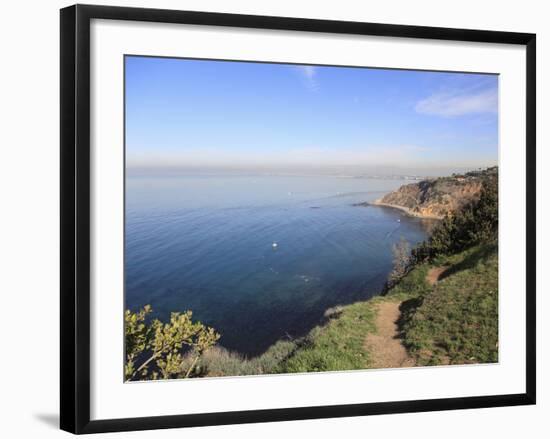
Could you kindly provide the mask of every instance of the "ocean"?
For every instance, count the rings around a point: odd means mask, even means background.
[[[373,200],[407,182],[402,180],[323,176],[302,176],[215,174],[175,174],[166,176],[129,173],[126,180],[125,251],[125,307],[134,311],[146,304],[152,305],[155,317],[167,320],[172,312],[192,310],[194,318],[214,328],[221,334],[220,345],[249,357],[261,354],[277,340],[300,337],[321,321],[327,308],[367,299],[379,293],[392,267],[392,245],[403,237],[412,245],[426,238],[427,221],[409,217],[396,209],[353,204]]]

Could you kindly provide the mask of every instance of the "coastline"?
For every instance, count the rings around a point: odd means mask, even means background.
[[[375,206],[392,208],[400,210],[404,212],[409,216],[424,219],[441,220],[445,217],[442,216],[421,214],[417,212],[415,212],[408,208],[403,206],[386,203],[384,203],[379,200],[374,200],[376,201],[370,202],[361,203],[358,205],[368,205]]]
[[[249,354],[218,344],[207,351],[198,359],[191,354],[184,357],[185,370],[194,370],[196,378],[278,374],[441,365],[492,363],[498,361],[498,246],[495,215],[498,199],[490,194],[477,200],[471,216],[466,216],[466,223],[452,214],[448,221],[440,222],[438,232],[444,236],[433,245],[429,240],[420,244],[418,253],[410,252],[410,248],[397,254],[393,272],[388,275],[386,286],[370,297],[355,297],[352,303],[342,303],[325,309],[319,319],[311,319],[312,327],[303,333],[285,334],[257,354]],[[383,198],[355,203],[351,206],[376,206],[398,209],[408,216],[423,219],[429,224],[440,217],[415,212],[416,204],[411,208],[383,202]],[[462,235],[478,228],[489,231],[484,235],[476,235],[457,248],[452,239],[457,230]],[[389,218],[395,222],[395,215],[376,215],[384,220]],[[492,186],[485,190],[497,193],[495,178]],[[408,258],[404,269],[399,265],[401,257]],[[460,350],[452,349],[457,340],[463,346]],[[426,203],[425,211],[435,204]],[[409,200],[395,197],[396,202]],[[455,322],[466,322],[462,327]],[[482,332],[478,330],[481,321]]]

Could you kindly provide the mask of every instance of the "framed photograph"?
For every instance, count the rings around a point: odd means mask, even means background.
[[[535,404],[535,34],[165,10],[76,5],[61,10],[61,428],[74,433],[85,433]]]

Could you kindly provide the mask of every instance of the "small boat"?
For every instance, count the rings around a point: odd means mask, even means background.
[[[272,245],[273,248],[277,248],[278,247],[278,243],[277,242],[273,242]]]

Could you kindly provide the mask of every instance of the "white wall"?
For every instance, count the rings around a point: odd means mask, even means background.
[[[1,36],[0,101],[2,127],[0,131],[0,289],[1,295],[0,336],[0,430],[5,437],[54,437],[66,434],[57,430],[58,394],[58,237],[59,182],[58,147],[58,63],[58,10],[70,2],[29,0],[22,2],[4,2],[2,10]],[[203,0],[111,1],[105,0],[97,3],[105,4],[317,18],[530,32],[538,33],[538,143],[539,147],[538,224],[550,221],[547,204],[550,178],[542,176],[542,170],[550,166],[548,154],[541,146],[548,143],[549,129],[542,124],[550,118],[548,78],[550,74],[550,29],[544,1],[528,0],[517,2],[466,0],[455,2],[423,0],[398,0],[385,2],[341,0],[333,2],[278,0]],[[550,408],[548,379],[539,372],[539,404],[535,407],[522,407],[295,422],[132,433],[127,436],[165,438],[192,434],[195,438],[317,437],[377,437],[438,438],[543,436],[549,429],[544,415]],[[548,289],[548,281],[539,276],[539,336],[539,371],[547,367],[548,347],[543,351],[549,326],[541,317],[550,311],[542,293]],[[539,273],[549,266],[550,258],[540,250],[549,245],[548,232],[539,227]]]

